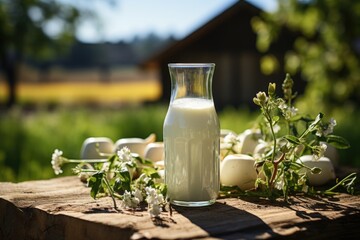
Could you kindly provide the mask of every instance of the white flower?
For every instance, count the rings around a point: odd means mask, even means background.
[[[335,127],[337,123],[335,119],[333,118],[331,118],[328,126],[327,129],[326,128],[323,132],[324,136],[326,136],[332,133],[334,128]]]
[[[63,164],[65,159],[62,156],[63,152],[61,150],[55,149],[54,153],[52,155],[52,159],[51,163],[55,174],[57,175],[62,173],[61,165]]]
[[[132,195],[129,191],[125,190],[121,204],[122,207],[125,208],[136,208],[140,204],[140,200],[137,198],[132,196]]]
[[[287,109],[287,105],[283,99],[279,99],[279,101],[278,108],[284,112],[285,109]]]
[[[234,133],[230,133],[225,136],[223,141],[225,142],[223,143],[236,144],[238,140],[237,139],[237,135],[234,134]]]
[[[337,124],[336,120],[333,118],[331,118],[328,125],[324,127],[325,126],[321,127],[321,125],[317,130],[316,134],[318,137],[325,136],[326,136],[332,133],[334,128]]]
[[[160,213],[162,212],[162,209],[160,205],[153,204],[149,209],[149,213],[153,216],[157,216],[161,214]]]
[[[277,124],[276,123],[273,127],[273,129],[274,133],[278,133],[281,129],[281,127]]]
[[[157,216],[161,213],[162,209],[162,205],[164,204],[164,198],[162,194],[158,192],[155,188],[150,187],[146,187],[145,189],[147,194],[146,201],[148,204],[148,209],[149,213],[153,216]]]
[[[237,135],[233,133],[228,133],[223,139],[220,145],[220,149],[223,150],[228,150],[234,152],[232,153],[236,153],[240,152],[240,149],[241,135]]]
[[[294,107],[292,107],[289,109],[289,113],[290,117],[292,117],[296,115],[298,111],[298,109]]]
[[[156,199],[156,194],[157,196],[156,189],[151,187],[146,187],[145,189],[147,197],[146,196],[146,201],[149,203],[153,203]]]
[[[298,113],[298,109],[292,106],[293,107],[289,107],[285,102],[280,102],[278,106],[278,107],[282,112],[283,115],[287,120],[293,117]]]
[[[331,118],[330,121],[330,125],[334,126],[333,127],[337,125],[337,123],[335,119],[333,118]]]
[[[327,147],[327,146],[324,142],[320,142],[319,146],[316,146],[314,150],[313,159],[315,160],[319,160],[322,156],[323,158],[325,151],[326,153]]]
[[[146,189],[145,188],[151,180],[150,176],[149,178],[145,173],[142,173],[136,180],[134,183],[134,186],[138,189],[142,191]]]
[[[123,208],[130,207],[131,207],[131,193],[129,191],[125,190],[124,195],[123,193],[122,198],[123,196],[121,204]]]
[[[142,173],[138,179],[138,181],[144,183],[146,186],[148,184],[151,179],[152,178],[148,177],[144,172],[143,175]]]
[[[139,200],[140,203],[141,201],[142,203],[143,199],[142,191],[138,189],[135,189],[135,191],[132,191],[133,196]]]
[[[321,137],[323,134],[322,130],[318,129],[315,135],[319,137]]]
[[[117,154],[119,158],[122,162],[131,162],[132,158],[130,149],[129,148],[125,146],[121,150],[117,151]]]

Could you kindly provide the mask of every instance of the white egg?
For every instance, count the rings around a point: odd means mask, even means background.
[[[163,160],[164,158],[164,146],[163,142],[155,142],[147,145],[144,151],[144,157],[153,161],[153,162],[157,162]]]
[[[262,142],[258,143],[254,149],[253,155],[256,156],[254,155],[259,155],[264,154],[267,149],[269,148],[269,144],[265,142]]]
[[[228,129],[221,129],[220,132],[220,137],[223,138],[229,134],[231,133],[236,135],[237,134],[233,131]]]
[[[154,163],[155,167],[162,168],[163,169],[165,165],[165,161],[163,160],[159,161],[158,161]]]
[[[339,162],[339,154],[337,149],[329,144],[325,143],[327,145],[326,152],[325,150],[324,156],[329,158],[335,167],[338,166]]]
[[[114,144],[112,140],[106,137],[92,137],[88,138],[83,142],[80,154],[80,158],[83,159],[91,159],[108,158],[105,156],[101,156],[99,153],[111,154],[113,152]]]
[[[124,147],[128,147],[131,152],[131,153],[135,153],[139,154],[140,157],[144,157],[145,149],[148,143],[143,139],[139,138],[123,138],[118,140],[117,140],[115,144],[114,152],[116,152]]]
[[[240,145],[241,153],[244,154],[253,154],[255,148],[259,143],[258,139],[259,140],[261,136],[259,132],[256,132],[252,130],[249,129],[245,131],[240,135]]]
[[[309,181],[310,185],[314,186],[318,186],[323,185],[327,183],[331,180],[335,180],[335,173],[333,165],[329,158],[325,157],[321,157],[320,159],[316,160],[314,159],[312,155],[305,155],[300,157],[300,159],[304,165],[310,168],[317,167],[321,169],[321,172],[318,174],[314,174],[309,170],[305,170],[309,179]]]
[[[225,159],[221,162],[220,169],[220,180],[222,185],[229,186],[233,186],[237,185],[240,189],[245,190],[249,189],[254,188],[255,181],[257,178],[257,174],[254,165],[255,161],[253,157],[243,154],[236,154],[232,155],[225,156]]]

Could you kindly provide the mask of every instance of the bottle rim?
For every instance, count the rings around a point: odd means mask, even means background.
[[[215,63],[169,63],[168,66],[169,67],[187,68],[192,68],[192,67],[196,68],[201,67],[215,67]]]

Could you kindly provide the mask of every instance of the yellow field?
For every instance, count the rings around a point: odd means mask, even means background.
[[[142,81],[136,80],[138,81],[116,82],[105,83],[97,82],[85,82],[71,83],[67,82],[59,83],[20,83],[17,89],[18,99],[21,102],[25,101],[36,102],[80,103],[87,102],[109,103],[118,102],[135,103],[145,101],[153,101],[158,99],[161,94],[161,84],[154,80],[146,80]],[[6,97],[7,92],[5,83],[0,80],[0,98],[2,102]]]

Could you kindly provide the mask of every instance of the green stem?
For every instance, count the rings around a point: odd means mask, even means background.
[[[268,122],[270,127],[271,133],[273,140],[273,148],[272,157],[271,161],[274,162],[275,158],[277,141],[276,139],[275,132],[274,133],[272,118],[270,112],[268,109],[264,109],[265,117]]]
[[[352,173],[350,174],[346,177],[340,181],[335,185],[329,189],[325,190],[323,193],[327,194],[331,194],[333,191],[334,190],[338,187],[345,183],[346,182],[350,179],[354,179],[352,178],[356,177],[356,173]]]
[[[108,161],[108,159],[84,159],[80,160],[76,159],[67,159],[66,162],[71,163],[104,163]]]
[[[278,160],[274,161],[273,160],[274,170],[272,176],[269,183],[270,187],[273,188],[273,184],[277,174],[278,168],[279,163],[284,159],[285,155],[283,152],[282,154]]]
[[[95,173],[99,171],[100,170],[88,169],[83,168],[82,170],[81,168],[81,172],[90,173]]]
[[[108,189],[114,205],[114,209],[117,210],[118,210],[114,196],[114,193],[111,187],[109,182],[108,181],[106,177],[102,178],[104,179],[105,185],[106,185]]]
[[[315,120],[313,120],[315,121],[311,123],[307,129],[303,132],[299,138],[299,140],[300,140],[307,135],[307,134],[315,129],[316,125],[318,125],[321,120],[323,116],[323,114],[321,113],[319,113]]]

